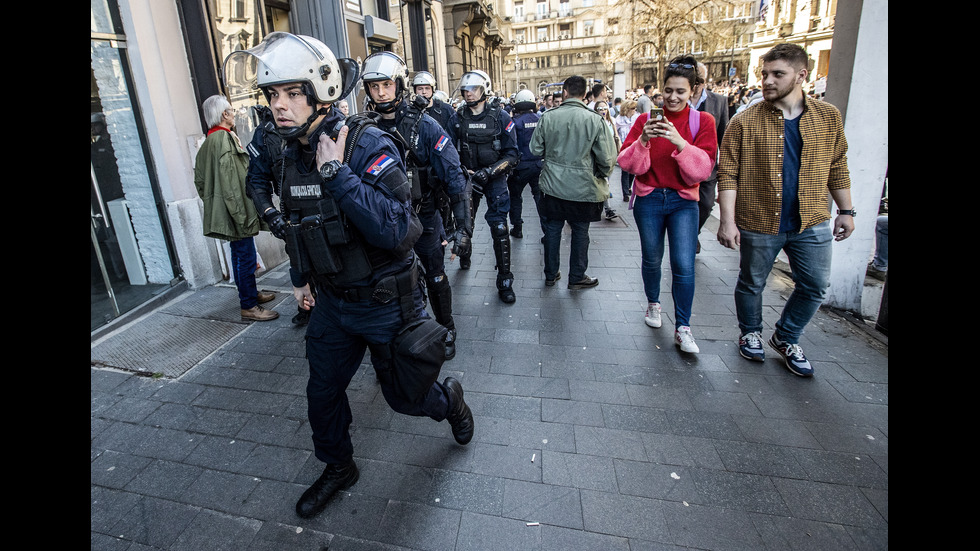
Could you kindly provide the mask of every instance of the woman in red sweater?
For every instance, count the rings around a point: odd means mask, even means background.
[[[663,119],[649,118],[653,112],[640,115],[628,134],[618,158],[620,168],[636,175],[630,204],[641,240],[641,273],[648,305],[644,322],[655,329],[661,326],[660,284],[662,275],[665,233],[669,244],[672,279],[671,290],[675,314],[675,342],[683,352],[698,353],[699,349],[691,333],[690,320],[695,288],[695,253],[697,244],[699,183],[710,176],[718,146],[714,119],[709,113],[693,111],[688,104],[693,88],[700,82],[694,57],[683,56],[672,59],[665,69]]]

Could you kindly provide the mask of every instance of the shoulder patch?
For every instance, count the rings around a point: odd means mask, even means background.
[[[439,151],[442,151],[449,142],[449,140],[447,136],[443,134],[437,142],[434,148]]]
[[[510,132],[513,128],[514,127],[514,123],[513,120],[511,120],[505,129],[506,132]]]
[[[378,175],[391,165],[395,163],[395,159],[385,154],[381,154],[378,158],[371,163],[366,170],[366,173],[374,175]]]

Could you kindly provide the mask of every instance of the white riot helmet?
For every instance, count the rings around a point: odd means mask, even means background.
[[[332,103],[348,95],[356,84],[359,69],[355,60],[347,58],[338,59],[324,43],[313,37],[282,32],[272,32],[260,43],[251,49],[235,51],[227,56],[223,64],[223,72],[230,94],[247,93],[257,88],[262,90],[268,102],[270,95],[269,86],[297,82],[301,83],[310,105],[315,107],[317,103]],[[282,128],[279,134],[288,140],[305,134],[310,124],[326,111],[316,110],[302,127]]]
[[[462,91],[473,91],[477,88],[482,88],[482,93],[480,98],[475,101],[466,101],[467,106],[472,107],[487,98],[487,96],[492,95],[492,88],[489,76],[483,70],[474,70],[466,73],[462,76],[458,87]]]
[[[536,99],[534,93],[527,89],[523,89],[516,94],[513,100],[513,103],[516,109],[521,110],[532,110],[536,108]]]
[[[436,90],[433,95],[434,99],[438,99],[444,103],[449,103],[450,99],[447,93],[441,90]]]
[[[375,111],[382,113],[390,113],[396,110],[407,90],[408,74],[407,66],[401,58],[392,52],[382,51],[369,56],[363,61],[362,79],[364,88],[369,105],[373,105]],[[396,85],[396,97],[390,101],[378,104],[372,99],[368,87],[368,83],[383,80],[393,80]]]
[[[420,85],[426,85],[431,87],[434,93],[436,86],[436,82],[434,77],[429,71],[419,71],[414,76],[411,83],[413,92],[417,93],[416,87]]]

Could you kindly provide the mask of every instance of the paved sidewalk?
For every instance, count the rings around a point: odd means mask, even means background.
[[[508,306],[497,299],[493,253],[482,207],[477,218],[472,269],[460,272],[457,262],[447,263],[459,336],[457,356],[442,371],[461,380],[476,423],[475,437],[467,447],[455,444],[448,423],[394,414],[383,400],[367,357],[348,390],[354,419],[351,429],[360,480],[311,521],[295,516],[294,503],[323,467],[312,454],[311,431],[306,417],[304,331],[289,322],[296,310],[284,264],[259,277],[259,288],[281,292],[271,306],[282,315],[272,322],[241,323],[234,285],[222,284],[192,292],[93,343],[91,378],[91,549],[100,551],[135,550],[509,550],[875,550],[888,548],[888,354],[886,337],[821,308],[800,342],[817,373],[811,380],[792,375],[769,348],[765,363],[748,362],[737,355],[733,289],[738,268],[737,253],[721,247],[713,236],[716,218],[702,232],[692,324],[701,354],[685,355],[674,345],[669,263],[664,264],[664,327],[655,330],[645,326],[638,237],[632,216],[619,196],[616,172],[612,203],[622,218],[592,224],[589,274],[600,279],[598,288],[570,292],[565,279],[545,287],[540,229],[529,191],[524,192],[524,238],[512,240],[517,302]],[[764,297],[767,340],[791,287],[789,278],[774,270]],[[562,275],[567,277],[568,229],[562,245]]]

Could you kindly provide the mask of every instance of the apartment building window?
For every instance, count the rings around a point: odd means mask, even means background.
[[[572,37],[571,24],[559,24],[558,34],[559,39],[564,38],[568,39]]]
[[[515,41],[520,44],[525,42],[526,38],[525,33],[525,29],[521,28],[523,29],[519,29],[515,30]]]
[[[520,22],[524,20],[524,14],[525,16],[524,7],[524,2],[514,2],[514,21]]]
[[[548,13],[548,6],[547,2],[538,1],[536,5],[536,14],[537,18],[543,18],[547,17]]]
[[[583,0],[583,7],[592,7],[594,4],[594,0]]]
[[[572,12],[569,0],[560,0],[559,9],[559,16],[562,17],[570,16]]]
[[[593,36],[594,32],[594,20],[583,20],[583,30],[585,36]]]
[[[544,26],[536,27],[536,42],[543,42],[548,40],[548,27]]]

